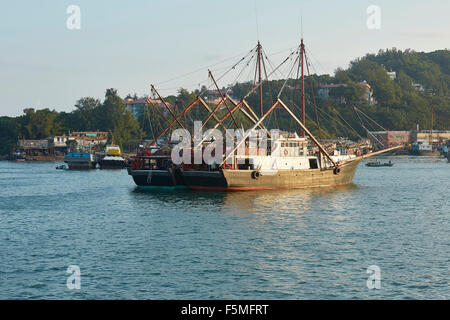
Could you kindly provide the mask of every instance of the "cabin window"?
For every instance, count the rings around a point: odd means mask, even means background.
[[[317,159],[309,159],[310,168],[313,169],[317,169],[318,167]]]

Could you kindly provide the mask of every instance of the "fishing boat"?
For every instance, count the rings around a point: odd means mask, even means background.
[[[247,148],[248,153],[242,154],[238,152],[231,156],[231,165],[226,165],[221,167],[217,165],[205,166],[202,170],[194,169],[190,166],[183,166],[182,175],[186,184],[192,189],[201,190],[227,190],[232,191],[311,187],[344,185],[352,182],[357,167],[361,159],[357,159],[356,156],[331,156],[327,159],[318,155],[310,155],[307,148],[308,140],[294,132],[281,135],[279,139],[275,140],[271,146],[267,156],[251,155],[251,150]],[[342,160],[342,165],[330,165],[332,160],[335,164]]]
[[[136,185],[140,187],[169,187],[184,186],[184,182],[180,172],[180,166],[174,165],[171,159],[171,156],[168,148],[163,147],[152,152],[151,152],[142,148],[138,149],[136,156],[134,159],[132,166],[127,168],[128,173],[133,179]]]
[[[225,117],[231,116],[235,110],[243,111],[247,107],[247,113],[253,124],[237,142],[234,148],[223,148],[224,152],[218,159],[208,163],[204,160],[201,164],[183,163],[179,166],[175,166],[172,162],[170,154],[170,148],[163,153],[159,148],[157,152],[151,152],[145,149],[139,150],[135,158],[133,166],[128,172],[133,178],[137,185],[166,185],[173,186],[183,184],[195,190],[227,190],[231,191],[315,187],[325,187],[343,185],[352,183],[358,164],[365,158],[401,148],[397,146],[362,155],[350,155],[330,154],[307,128],[305,122],[304,71],[304,46],[302,38],[297,57],[294,64],[298,62],[298,70],[301,70],[301,121],[280,98],[281,92],[285,86],[286,80],[273,104],[264,112],[262,96],[261,61],[264,59],[259,41],[256,49],[258,66],[254,73],[259,75],[259,81],[253,87],[250,93],[259,89],[260,115],[256,115],[249,107],[244,97],[239,103],[234,102],[228,95],[222,93],[210,70],[209,74],[221,98],[221,102],[209,115],[206,121],[213,117],[217,120],[216,128],[224,123],[215,116],[215,112],[221,105],[226,106],[226,100],[234,105],[228,111]],[[257,130],[264,130],[269,133],[263,122],[275,109],[286,111],[290,116],[301,128],[301,134],[294,131],[283,132],[277,137],[270,136],[264,151],[259,145],[257,153],[251,150],[249,136]],[[206,141],[202,140],[200,144],[192,142],[187,152],[204,151],[214,141]],[[173,114],[174,120],[171,125],[177,122],[178,117]],[[202,98],[198,97],[195,102],[203,103]],[[169,126],[164,133],[173,128]],[[159,94],[160,101],[164,101]]]
[[[175,115],[173,111],[159,94],[157,90],[152,85],[152,90],[158,97],[174,120],[150,143],[145,147],[141,145],[133,159],[132,166],[127,169],[128,173],[139,187],[185,187],[186,185],[181,171],[183,166],[173,164],[171,157],[171,150],[175,142],[170,141],[170,139],[164,139],[164,135],[172,130],[175,124],[182,126],[180,119],[196,106],[199,106],[207,111],[208,115],[203,122],[204,126],[213,117],[217,122],[214,128],[221,126],[226,130],[222,123],[228,118],[233,116],[231,115],[239,109],[251,122],[256,123],[256,115],[252,116],[253,111],[245,102],[237,103],[227,96],[212,110],[199,94],[194,101],[179,114]],[[226,115],[219,119],[216,113],[226,100],[234,104],[234,108],[230,110]]]
[[[376,160],[377,161],[370,161],[366,163],[366,166],[371,167],[391,167],[395,164],[393,163],[392,163],[390,159],[388,162],[382,163],[380,161]]]
[[[408,150],[411,155],[422,156],[439,156],[441,153],[438,149],[433,143],[433,130],[434,108],[432,104],[431,109],[431,126],[429,136],[429,141],[417,141],[410,146],[409,150]]]
[[[13,160],[19,162],[23,162],[27,159],[25,159],[25,155],[22,152],[16,151],[12,153],[11,154],[8,159]]]
[[[119,146],[111,145],[106,147],[105,151],[105,155],[99,161],[100,169],[122,169],[127,167],[127,163],[126,161],[122,156],[121,150]]]
[[[64,162],[68,164],[68,169],[73,170],[84,170],[91,169],[93,168],[94,158],[93,160],[93,155],[89,152],[77,151],[79,152],[69,152],[65,155]]]
[[[204,163],[200,169],[198,165],[184,165],[181,172],[185,182],[190,188],[198,190],[226,190],[230,191],[276,189],[287,189],[311,187],[324,187],[344,185],[352,183],[357,168],[361,160],[367,157],[401,148],[397,146],[362,156],[330,155],[321,144],[308,129],[305,124],[305,112],[303,72],[303,65],[304,45],[302,40],[300,46],[299,68],[302,73],[301,77],[302,83],[302,116],[300,121],[284,102],[278,97],[274,104],[263,114],[262,95],[260,90],[260,118],[240,141],[235,148],[226,154],[222,162],[208,165]],[[253,130],[257,129],[262,123],[276,108],[284,109],[302,129],[301,135],[291,132],[280,135],[278,139],[272,139],[268,145],[265,154],[261,155],[250,150],[247,139]],[[312,154],[308,148],[309,143],[319,149],[318,154]],[[244,152],[238,152],[240,148],[244,148]],[[261,78],[258,85],[261,90]]]

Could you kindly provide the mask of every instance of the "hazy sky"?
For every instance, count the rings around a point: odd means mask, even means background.
[[[319,73],[332,73],[338,67],[346,67],[350,61],[367,53],[375,53],[380,49],[395,47],[402,49],[411,48],[417,51],[429,51],[448,48],[450,43],[450,0],[398,0],[394,1],[376,0],[319,1],[305,0],[188,0],[135,0],[131,1],[71,0],[7,1],[1,0],[0,39],[0,115],[18,116],[25,107],[48,108],[69,112],[78,98],[86,96],[103,98],[106,88],[115,87],[123,97],[128,93],[149,94],[149,84],[154,83],[164,96],[175,92],[180,86],[195,89],[207,79],[207,67],[231,57],[241,57],[257,43],[257,34],[270,59],[277,63],[287,56],[289,49],[298,45],[300,37],[300,21],[302,16],[303,34],[315,70]],[[81,30],[69,30],[65,24],[69,16],[66,12],[68,5],[78,5],[81,10]],[[381,30],[368,30],[366,23],[369,16],[365,11],[372,4],[381,8]],[[176,79],[177,75],[182,75],[203,67],[204,70]],[[235,61],[231,59],[224,64],[211,67],[225,66]]]

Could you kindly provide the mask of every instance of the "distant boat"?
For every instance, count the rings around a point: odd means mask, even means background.
[[[425,156],[439,156],[440,154],[439,150],[434,149],[432,145],[425,141],[419,141],[417,142],[412,144],[409,149],[409,153],[412,155]]]
[[[375,160],[377,161],[370,161],[366,163],[366,166],[373,167],[391,167],[395,164],[389,160],[389,162],[383,163],[379,162],[381,161]]]
[[[409,153],[412,155],[427,156],[437,156],[441,155],[441,152],[434,146],[433,145],[433,122],[434,108],[435,107],[431,106],[431,125],[429,137],[429,142],[425,141],[417,141],[411,145],[409,149]]]
[[[447,146],[445,145],[441,145],[443,146],[438,147],[438,151],[441,152],[439,153],[445,157],[447,157],[448,153],[448,151],[449,151]]]
[[[127,167],[127,163],[125,159],[121,156],[121,151],[119,146],[107,146],[105,152],[105,156],[99,160],[100,169],[121,169]]]
[[[9,158],[11,160],[17,161],[20,162],[24,162],[26,160],[24,154],[20,152],[17,151],[17,152],[12,153]]]
[[[448,162],[450,162],[450,152],[446,154],[448,155],[447,156]]]
[[[68,168],[72,170],[74,169],[77,170],[81,170],[92,169],[94,161],[93,160],[93,156],[91,153],[87,152],[68,152],[65,157],[64,162],[68,164]]]

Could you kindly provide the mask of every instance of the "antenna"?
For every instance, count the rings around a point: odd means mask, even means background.
[[[301,35],[302,40],[303,38],[303,19],[301,14],[300,21]]]
[[[260,40],[259,37],[259,26],[258,19],[257,4],[256,2],[257,0],[254,1],[255,7],[255,14],[256,24],[257,38],[258,42]]]

